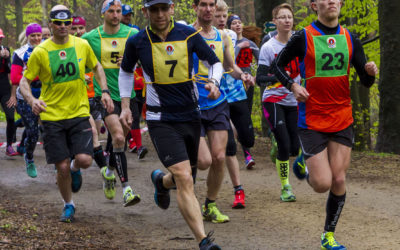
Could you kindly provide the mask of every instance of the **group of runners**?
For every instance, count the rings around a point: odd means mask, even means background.
[[[263,111],[276,141],[277,155],[273,158],[281,183],[281,200],[290,202],[297,200],[289,183],[289,156],[298,156],[293,164],[294,174],[300,179],[305,179],[317,193],[329,192],[326,208],[326,219],[321,241],[321,249],[347,249],[335,240],[334,232],[345,202],[346,194],[345,178],[353,142],[352,116],[349,83],[350,64],[354,65],[362,83],[369,88],[374,82],[378,69],[372,61],[367,63],[360,40],[337,22],[343,2],[339,0],[310,0],[311,8],[318,14],[318,19],[302,30],[293,33],[293,10],[289,4],[282,4],[274,8],[272,15],[278,31],[260,48],[242,36],[242,23],[238,15],[228,16],[228,5],[222,0],[193,0],[193,8],[197,20],[189,26],[173,20],[174,6],[173,0],[143,0],[143,14],[150,24],[142,30],[131,24],[132,8],[118,0],[105,0],[102,6],[103,25],[86,33],[86,19],[81,16],[73,16],[69,9],[61,4],[51,8],[49,27],[53,36],[42,41],[43,28],[37,24],[29,24],[25,30],[26,44],[14,52],[11,66],[10,51],[2,47],[0,53],[0,75],[11,73],[12,87],[1,86],[1,104],[7,116],[7,155],[17,155],[11,146],[14,130],[14,107],[18,111],[25,126],[24,137],[17,151],[23,154],[28,175],[33,178],[37,176],[33,155],[38,138],[40,121],[47,163],[56,165],[57,183],[64,205],[60,221],[71,222],[76,214],[72,194],[80,190],[82,183],[81,169],[89,168],[93,158],[100,169],[105,197],[112,200],[116,194],[114,169],[118,175],[122,188],[123,206],[131,206],[140,202],[140,195],[134,192],[128,181],[126,150],[137,152],[139,160],[146,156],[147,150],[141,143],[140,119],[144,102],[146,107],[146,122],[151,140],[162,164],[168,171],[157,169],[150,174],[155,190],[154,199],[159,208],[166,209],[170,206],[170,191],[175,189],[179,210],[195,237],[201,249],[221,249],[204,229],[203,220],[218,223],[227,222],[231,219],[217,208],[216,201],[224,176],[225,162],[228,169],[235,195],[232,208],[245,208],[245,195],[240,178],[235,136],[242,146],[247,168],[252,169],[255,163],[250,151],[254,144],[254,133],[251,118],[252,95],[255,82],[267,84],[262,100]],[[208,170],[205,201],[201,207],[194,192],[197,169]],[[108,130],[108,161],[98,138],[102,119]],[[253,56],[259,61],[256,78],[251,75],[251,64]],[[4,36],[0,29],[0,40]]]

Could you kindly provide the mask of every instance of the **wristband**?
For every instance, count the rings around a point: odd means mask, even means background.
[[[111,94],[109,90],[108,89],[104,89],[103,91],[102,89],[102,93],[106,93],[111,96]]]

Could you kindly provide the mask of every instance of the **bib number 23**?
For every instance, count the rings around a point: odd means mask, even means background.
[[[340,52],[335,54],[326,53],[322,54],[322,59],[325,60],[326,60],[322,67],[322,70],[330,70],[328,71],[337,70],[342,70],[344,66],[344,57],[345,57],[343,53]]]

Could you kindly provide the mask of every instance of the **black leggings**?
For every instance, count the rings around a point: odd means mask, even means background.
[[[243,100],[237,102],[229,103],[230,116],[231,120],[235,127],[237,131],[239,141],[244,147],[249,148],[253,147],[254,143],[254,131],[250,113],[247,104],[247,100]],[[232,127],[228,131],[228,141],[226,151],[226,156],[232,156],[236,155],[237,148]]]
[[[10,94],[3,94],[5,95],[1,95],[0,98],[1,105],[6,117],[7,126],[6,127],[6,134],[7,146],[12,145],[15,129],[15,122],[14,117],[15,111],[14,107],[9,108],[8,106],[7,108],[7,103],[10,98]]]
[[[267,102],[263,102],[263,109],[265,117],[268,121],[277,142],[278,152],[277,159],[281,161],[285,161],[289,159],[289,156],[297,156],[299,149],[299,139],[297,133],[297,119],[298,113],[297,106],[286,106],[274,103]]]

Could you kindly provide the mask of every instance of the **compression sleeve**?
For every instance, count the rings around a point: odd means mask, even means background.
[[[353,39],[353,52],[352,63],[357,73],[360,78],[360,82],[366,87],[371,87],[375,81],[375,76],[372,76],[368,75],[365,69],[365,65],[367,62],[367,60],[360,40],[352,34],[351,35]]]
[[[211,79],[211,78],[217,80],[219,84],[222,77],[224,70],[223,71],[223,66],[221,62],[217,62],[210,66],[208,72],[208,78]]]
[[[259,86],[263,83],[268,83],[266,84],[274,83],[278,82],[278,80],[275,76],[275,75],[269,73],[270,71],[270,67],[267,66],[262,64],[259,64],[259,66],[257,70],[256,81],[256,82]]]
[[[132,94],[134,79],[134,74],[129,72],[124,71],[122,68],[120,68],[119,73],[118,82],[119,86],[120,96],[122,98],[126,98],[126,97],[130,98]]]
[[[12,85],[19,85],[19,83],[23,75],[23,67],[17,64],[12,64],[11,67],[10,78]]]

